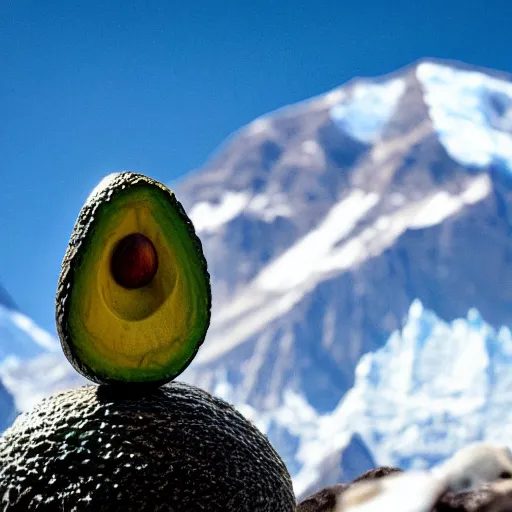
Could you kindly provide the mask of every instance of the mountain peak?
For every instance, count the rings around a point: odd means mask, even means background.
[[[348,442],[346,429],[334,434],[326,419],[356,382],[361,356],[378,352],[408,319],[401,343],[417,317],[428,321],[430,310],[440,322],[463,318],[474,325],[484,318],[493,326],[512,325],[512,301],[510,176],[512,172],[512,81],[509,76],[429,57],[393,73],[375,78],[359,78],[321,95],[261,117],[235,134],[200,171],[177,190],[200,234],[211,271],[214,302],[211,329],[185,379],[214,390],[223,382],[229,382],[232,402],[249,406],[260,418],[284,408],[291,414],[287,396],[299,396],[297,412],[315,420],[304,422],[302,433],[283,431],[283,425],[268,432],[301,483],[306,461],[297,458],[305,439],[316,429],[327,429],[339,449]],[[413,384],[414,364],[404,355],[394,373],[404,378],[402,391]],[[475,343],[480,355],[494,347]],[[378,444],[365,438],[373,452]],[[412,349],[421,350],[422,337]],[[387,458],[385,450],[375,454]],[[317,447],[314,434],[310,445]]]
[[[463,61],[452,59],[427,56],[418,59],[415,61],[394,72],[399,74],[416,69],[420,66],[425,64],[452,69],[456,71],[467,72],[473,72],[482,74],[495,79],[508,82],[512,82],[512,74],[502,71],[473,64],[469,64]]]
[[[258,118],[232,135],[213,156],[201,171],[193,174],[180,186],[179,191],[187,204],[189,193],[217,204],[226,181],[230,184],[231,191],[258,192],[267,187],[269,179],[275,176],[274,169],[282,167],[323,169],[329,157],[338,157],[336,164],[351,164],[338,160],[345,155],[356,155],[359,144],[367,149],[387,141],[413,135],[415,129],[423,125],[429,132],[425,136],[433,134],[456,162],[480,169],[493,164],[512,166],[511,140],[512,126],[512,75],[470,66],[461,62],[432,58],[423,58],[392,73],[373,78],[359,77],[316,97],[282,108]],[[250,201],[238,199],[236,211],[249,207]],[[329,154],[327,146],[334,146],[335,155]],[[334,123],[339,133],[334,132],[330,125]]]

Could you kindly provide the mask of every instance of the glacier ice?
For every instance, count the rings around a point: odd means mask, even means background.
[[[395,465],[408,469],[422,469],[432,467],[468,444],[479,440],[512,443],[512,376],[509,370],[512,360],[512,333],[506,326],[496,330],[484,321],[476,309],[471,309],[466,316],[446,323],[415,299],[401,329],[394,332],[380,349],[364,355],[356,367],[354,385],[334,410],[326,414],[319,414],[297,390],[284,389],[282,405],[272,410],[260,413],[250,406],[239,402],[234,388],[225,375],[220,378],[214,391],[218,395],[232,402],[269,437],[292,471],[295,489],[298,495],[313,485],[326,459],[345,448],[354,434],[359,433],[379,464]],[[283,440],[297,440],[297,447],[291,455]]]
[[[401,330],[393,333],[384,346],[375,352],[364,355],[357,366],[355,383],[333,415],[343,420],[348,428],[356,426],[380,463],[419,468],[431,466],[469,443],[481,440],[512,443],[512,397],[510,393],[512,378],[508,369],[512,359],[512,333],[506,326],[496,330],[483,320],[477,310],[471,308],[466,318],[444,322],[417,300],[412,303],[407,320]]]

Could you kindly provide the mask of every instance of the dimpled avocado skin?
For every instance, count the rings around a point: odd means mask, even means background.
[[[58,394],[44,400],[30,412],[20,416],[13,425],[0,439],[0,509],[6,511],[52,510],[139,511],[193,512],[197,511],[248,512],[291,512],[295,510],[295,500],[290,477],[283,463],[266,438],[231,406],[201,390],[175,381],[159,389],[145,390],[105,386],[87,386]]]

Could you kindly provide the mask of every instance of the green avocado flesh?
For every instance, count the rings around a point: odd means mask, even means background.
[[[97,187],[82,209],[75,226],[62,266],[57,296],[57,326],[64,352],[73,366],[86,377],[97,382],[145,382],[162,383],[172,380],[188,366],[205,337],[210,322],[211,296],[209,276],[201,244],[188,217],[174,195],[163,185],[142,175],[126,172],[109,177]]]

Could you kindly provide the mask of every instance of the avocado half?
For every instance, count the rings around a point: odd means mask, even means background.
[[[122,172],[105,178],[89,196],[76,221],[62,265],[56,297],[56,313],[57,329],[65,355],[76,370],[94,382],[103,383],[130,382],[161,384],[172,380],[189,365],[203,341],[209,326],[211,307],[210,280],[200,241],[189,218],[173,193],[162,184],[141,174]]]
[[[0,509],[7,512],[35,510],[48,511],[91,511],[244,512],[294,512],[296,504],[290,476],[283,462],[263,434],[230,405],[195,387],[175,382],[161,387],[138,392],[127,386],[87,386],[60,393],[43,400],[29,413],[22,414],[0,439]]]

